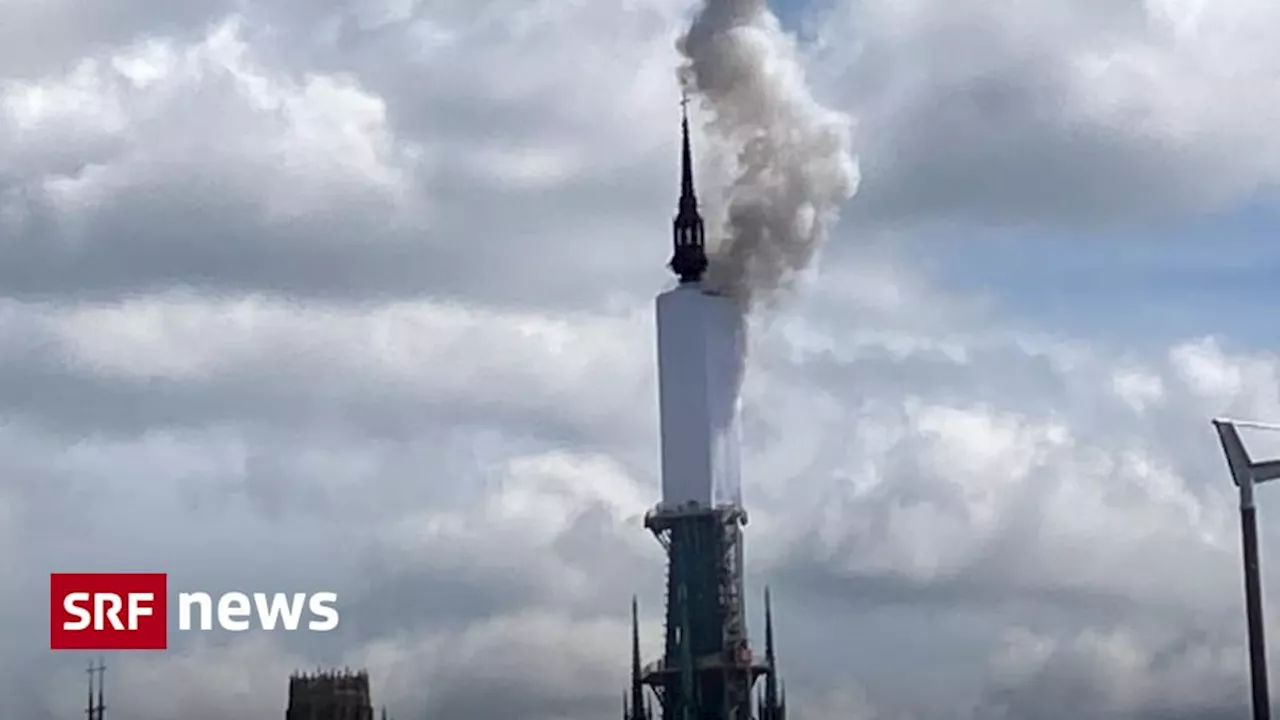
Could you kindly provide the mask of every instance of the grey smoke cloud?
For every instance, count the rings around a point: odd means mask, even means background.
[[[735,178],[725,192],[726,212],[722,241],[711,259],[710,284],[738,298],[748,309],[775,296],[812,263],[839,214],[840,206],[855,194],[859,183],[859,167],[851,149],[852,117],[822,106],[813,96],[805,78],[795,43],[763,0],[707,0],[678,44],[686,62],[681,72],[684,84],[702,99],[711,113],[710,130],[723,147],[736,151]]]

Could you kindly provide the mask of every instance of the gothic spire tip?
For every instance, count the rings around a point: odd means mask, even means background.
[[[693,164],[688,116],[688,105],[690,100],[687,89],[682,89],[681,105],[682,109],[681,130],[682,137],[681,178],[681,188],[677,214],[673,224],[674,238],[674,251],[669,267],[679,276],[681,283],[698,282],[708,266],[704,245],[704,231],[701,217],[698,210],[693,178]]]

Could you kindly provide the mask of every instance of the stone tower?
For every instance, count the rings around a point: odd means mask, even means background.
[[[368,672],[362,670],[357,672],[343,671],[318,671],[312,674],[295,674],[290,677],[288,705],[285,720],[374,720]]]

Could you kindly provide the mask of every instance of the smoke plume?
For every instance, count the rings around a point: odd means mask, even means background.
[[[813,262],[842,204],[856,192],[860,174],[851,150],[852,118],[818,105],[807,86],[794,39],[784,31],[764,0],[706,0],[679,45],[686,61],[681,70],[682,81],[711,113],[710,132],[737,154],[735,179],[725,193],[726,213],[721,242],[710,260],[709,279],[711,286],[738,299],[746,310],[773,297]]]

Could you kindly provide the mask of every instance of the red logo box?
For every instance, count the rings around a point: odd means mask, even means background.
[[[53,573],[50,577],[50,648],[54,650],[163,650],[167,648],[167,573]]]

